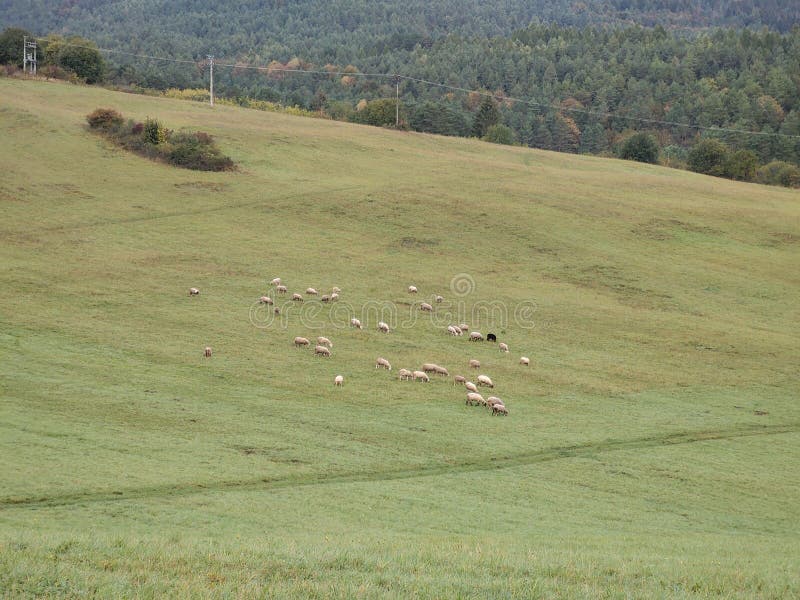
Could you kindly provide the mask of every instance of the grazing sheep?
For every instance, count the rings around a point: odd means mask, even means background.
[[[281,314],[280,313],[280,308],[276,306],[274,309],[274,313],[277,315]]]
[[[204,357],[211,357],[212,355],[212,348],[209,346],[208,346],[204,348]]]
[[[334,385],[337,386],[343,386],[343,381],[344,379],[342,375],[337,375],[334,380]]]
[[[273,305],[273,301],[270,297],[266,296],[261,296],[258,302],[262,304]]]
[[[198,295],[200,294],[200,290],[197,288],[192,287],[191,289],[190,287],[189,294],[191,296]]]
[[[492,408],[492,415],[498,415],[508,416],[509,413],[507,408],[504,405],[500,404],[495,404]]]
[[[470,359],[468,364],[470,368],[480,368],[481,364],[479,360],[475,359]]]
[[[389,333],[390,329],[389,325],[382,321],[378,323],[377,328],[379,330],[384,333]]]
[[[484,375],[479,375],[477,379],[477,385],[480,386],[486,386],[491,388],[495,387],[492,381],[488,376]]]
[[[322,295],[320,298],[321,302],[325,302],[326,303],[330,301],[330,296],[328,295]]]
[[[333,292],[330,296],[330,301],[333,302],[338,300],[339,299],[339,295],[337,292]]]
[[[322,345],[332,348],[332,343],[328,338],[323,336],[319,336],[317,339],[317,344]]]
[[[459,383],[462,384],[466,383],[466,378],[460,375],[456,375],[455,377],[454,375],[454,386]]]
[[[486,401],[481,394],[474,392],[468,392],[466,402],[467,405],[486,405]]]
[[[330,349],[324,346],[320,345],[316,345],[315,348],[315,355],[319,355],[327,357],[331,357],[331,353]]]
[[[435,301],[436,303],[440,303],[443,302],[444,298],[440,295],[436,295],[435,297]]]
[[[272,280],[271,279],[270,285],[276,286],[280,286],[281,284],[281,278],[277,277]]]
[[[339,294],[341,291],[342,290],[338,287],[334,286],[332,289],[332,294]]]
[[[499,345],[499,348],[501,352],[509,352],[509,349],[507,344],[501,342]]]
[[[483,335],[480,332],[474,331],[470,333],[469,337],[470,341],[483,341],[484,339]]]
[[[383,368],[388,370],[391,371],[392,367],[388,360],[384,359],[386,358],[379,357],[376,361],[375,368]]]
[[[528,357],[522,356],[520,359],[519,363],[520,365],[529,366],[530,362],[530,360]]]
[[[398,373],[399,374],[399,378],[401,381],[404,380],[411,380],[413,376],[413,373],[407,369],[401,368]]]
[[[467,324],[463,323],[462,322],[459,326],[459,327],[463,333],[464,332],[468,331],[469,327]]]
[[[311,287],[310,287],[304,292],[308,295],[318,295],[318,291],[315,289]]]
[[[408,293],[413,294],[419,293],[416,287],[412,285],[408,287]]]
[[[473,382],[467,381],[464,384],[465,388],[470,391],[473,392],[477,393],[478,389],[476,385]]]
[[[431,304],[424,302],[420,304],[420,310],[426,312],[433,312],[433,308]]]
[[[300,338],[299,336],[294,338],[294,344],[296,347],[307,346],[311,343],[310,342],[307,338],[301,337]]]
[[[354,327],[358,329],[362,329],[362,324],[360,320],[354,317],[353,319],[352,317],[350,323],[352,327]]]
[[[449,335],[458,336],[464,335],[460,328],[456,326],[451,325],[447,327],[447,331],[451,334]]]
[[[277,285],[276,288],[277,292],[283,294],[287,293],[288,289],[286,286],[282,285]]]
[[[302,295],[298,293],[294,293],[292,296],[292,301],[304,302],[303,301],[303,299]]]
[[[436,365],[435,372],[440,375],[449,376],[449,373],[447,369],[443,367]]]
[[[497,397],[491,396],[487,398],[486,403],[487,401],[487,406],[492,407],[497,404],[502,405],[504,405],[503,401]]]
[[[424,382],[430,382],[430,380],[428,376],[425,372],[419,371],[413,371],[413,377],[415,381],[417,380],[421,380]]]
[[[429,373],[432,372],[436,372],[437,366],[436,364],[432,363],[426,363],[421,366],[423,372]]]

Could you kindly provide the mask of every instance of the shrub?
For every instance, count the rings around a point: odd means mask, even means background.
[[[515,138],[513,130],[508,126],[501,124],[497,124],[489,127],[482,139],[489,142],[507,145],[513,145],[515,142]]]
[[[716,139],[706,138],[697,143],[690,151],[688,155],[688,166],[690,170],[700,173],[717,176],[725,176],[729,153],[728,147],[722,142]]]
[[[116,110],[108,108],[98,108],[87,116],[87,122],[91,128],[108,129],[113,129],[122,125],[123,121],[122,115]]]
[[[800,187],[800,168],[792,164],[783,161],[775,160],[759,168],[756,173],[756,181],[760,183],[772,185],[780,185],[788,187]]]
[[[156,120],[148,117],[145,121],[142,134],[144,141],[150,144],[155,145],[164,144],[167,140],[167,133],[163,126]]]
[[[725,167],[726,176],[734,180],[747,181],[752,181],[755,177],[758,164],[758,159],[755,153],[749,150],[739,150],[729,155]]]
[[[653,164],[657,163],[659,154],[659,147],[655,139],[650,135],[646,133],[637,133],[626,140],[620,150],[620,158],[624,159]]]
[[[170,141],[172,148],[166,157],[172,165],[198,170],[211,171],[220,171],[231,170],[234,166],[231,159],[223,155],[214,145],[210,135],[202,132],[196,133],[180,133],[173,135]]]

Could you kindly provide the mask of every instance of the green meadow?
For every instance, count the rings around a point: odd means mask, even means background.
[[[795,598],[800,596],[800,302],[800,191],[721,180],[649,165],[504,146],[54,83],[0,79],[0,598]],[[97,107],[115,108],[131,119],[157,118],[172,130],[206,130],[239,166],[234,173],[207,173],[178,169],[127,153],[89,130],[84,117]],[[494,418],[486,408],[468,406],[451,376],[490,375],[510,414]],[[291,302],[268,285],[276,276],[293,291],[342,289],[339,303]],[[446,334],[446,325],[462,321],[509,344],[511,352]],[[395,371],[426,362],[446,366],[451,377],[401,383]],[[330,359],[292,346],[295,335],[334,341]],[[430,317],[417,309],[438,294],[446,298]],[[265,293],[284,310],[277,317],[256,302]],[[393,363],[392,372],[373,368],[379,355]],[[389,335],[376,330],[379,317],[393,325]],[[346,325],[353,314],[365,322],[360,331]]]

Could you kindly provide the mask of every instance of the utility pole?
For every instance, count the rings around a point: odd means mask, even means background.
[[[23,73],[28,72],[28,65],[30,65],[30,73],[35,76],[37,69],[37,45],[35,40],[29,41],[27,36],[23,36]]]
[[[399,118],[399,86],[400,80],[399,76],[395,75],[396,91],[396,128],[399,128],[400,121]]]
[[[210,106],[214,107],[214,96],[213,79],[214,55],[206,55],[209,63],[210,73]]]

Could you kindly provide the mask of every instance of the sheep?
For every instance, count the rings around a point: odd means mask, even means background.
[[[453,336],[458,336],[462,334],[462,333],[459,328],[449,325],[447,328],[448,333]]]
[[[416,287],[412,285],[408,287],[408,293],[410,294],[414,294],[418,293],[418,291]]]
[[[211,357],[212,355],[212,349],[210,346],[206,346],[204,349],[204,357]]]
[[[281,278],[277,277],[273,279],[272,279],[270,283],[270,285],[277,286],[281,286]]]
[[[424,302],[420,304],[420,310],[424,312],[433,312],[433,308],[431,304]]]
[[[330,296],[328,295],[323,295],[320,297],[320,301],[326,303],[330,301]]]
[[[337,301],[339,299],[339,295],[337,292],[333,292],[330,296],[330,301],[333,302]]]
[[[310,342],[307,338],[298,336],[294,338],[294,345],[297,347],[302,347],[307,346],[311,343]]]
[[[337,375],[334,380],[334,385],[337,386],[343,386],[343,381],[344,379],[342,375]]]
[[[520,365],[529,366],[530,362],[530,360],[528,357],[522,356],[520,359],[519,363]]]
[[[401,380],[409,380],[413,377],[413,373],[405,368],[401,368],[398,372],[400,381]]]
[[[390,329],[389,325],[382,321],[378,323],[377,328],[379,330],[384,333],[389,333]]]
[[[480,332],[474,331],[469,334],[469,337],[470,341],[483,341],[484,339],[483,335]]]
[[[294,293],[292,296],[292,301],[303,302],[303,298],[301,294],[297,293]]]
[[[334,286],[332,289],[332,294],[339,294],[341,291],[342,290],[338,287]]]
[[[509,350],[508,345],[502,342],[499,344],[499,348],[501,352],[509,352]]]
[[[440,295],[436,295],[435,298],[434,297],[436,303],[440,303],[443,302],[444,298]]]
[[[435,372],[440,375],[449,376],[449,373],[447,369],[443,367],[436,365]]]
[[[469,327],[467,324],[463,323],[462,322],[459,326],[459,327],[463,333],[464,332],[468,331]]]
[[[413,371],[413,377],[415,381],[417,380],[421,380],[426,383],[430,382],[430,380],[428,376],[425,372],[419,371]]]
[[[421,366],[422,371],[426,372],[427,373],[436,372],[438,365],[437,365],[433,363],[426,363]]]
[[[270,297],[266,296],[261,296],[258,302],[262,304],[273,305],[273,301]]]
[[[280,308],[276,306],[274,309],[274,313],[277,315],[281,314],[280,313]]]
[[[467,405],[486,405],[486,400],[479,393],[475,392],[468,392],[466,402]]]
[[[479,392],[477,387],[473,382],[467,381],[464,384],[465,388],[470,391],[475,393]]]
[[[487,336],[487,341],[492,342],[496,342],[497,340],[496,335],[493,333],[488,333]]]
[[[318,295],[318,291],[314,288],[310,287],[305,291],[306,295]]]
[[[283,285],[277,285],[276,288],[277,292],[283,294],[287,293],[288,289],[287,286]]]
[[[486,386],[491,388],[495,387],[492,381],[488,376],[484,375],[479,375],[477,379],[477,385],[480,386]]]
[[[475,359],[470,359],[468,364],[470,368],[480,368],[481,364],[479,360]]]
[[[352,319],[351,317],[350,325],[358,329],[362,329],[362,324],[360,320],[354,317]]]
[[[189,296],[199,295],[200,294],[200,290],[198,288],[192,287],[189,291]]]
[[[324,346],[320,345],[316,345],[314,354],[317,355],[325,356],[326,357],[330,357],[331,353],[330,349]]]
[[[509,413],[507,408],[504,405],[500,404],[496,404],[492,406],[492,416],[500,414],[498,415],[508,416]]]
[[[388,360],[384,359],[386,358],[379,357],[376,361],[375,368],[383,368],[388,370],[391,371],[392,367]]]
[[[466,378],[460,375],[456,375],[455,377],[454,375],[454,380],[453,385],[466,383]]]
[[[497,404],[502,405],[504,405],[503,401],[497,397],[493,396],[489,396],[486,401],[488,407],[492,407]]]
[[[322,345],[332,348],[332,343],[328,338],[323,336],[319,336],[317,339],[317,344]]]

